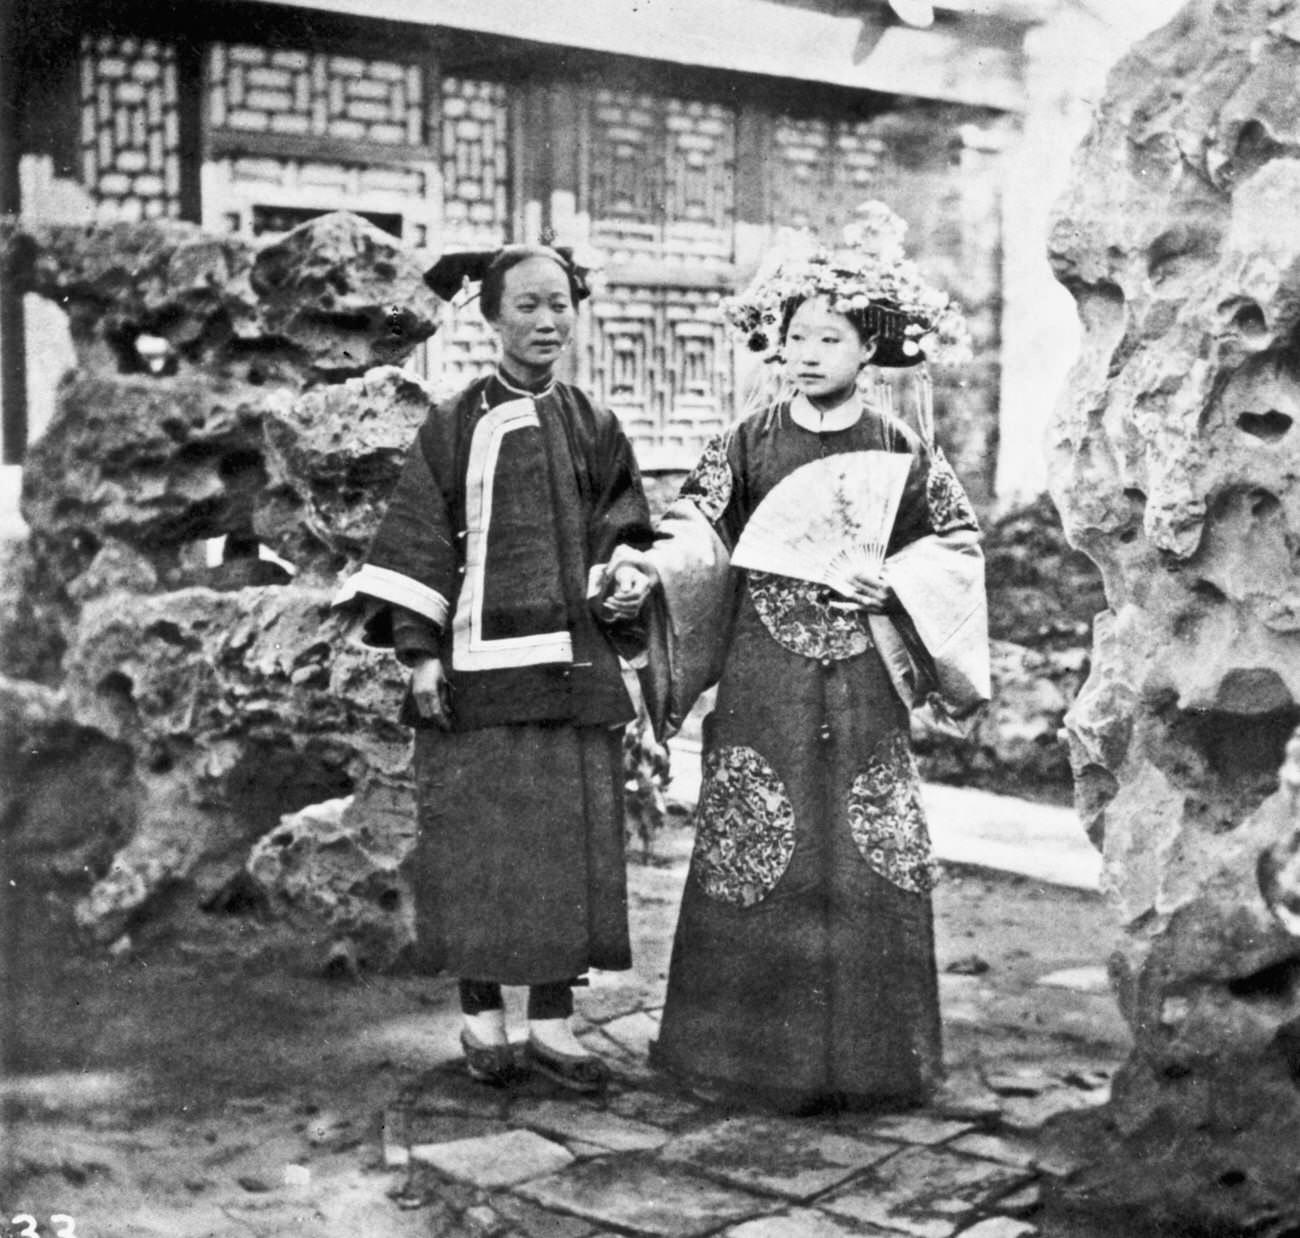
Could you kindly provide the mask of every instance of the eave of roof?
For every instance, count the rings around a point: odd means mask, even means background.
[[[1023,106],[1017,39],[985,42],[962,31],[960,22],[942,22],[923,30],[763,0],[361,0],[255,0],[262,3],[350,16],[477,32],[550,45],[849,88],[957,102],[1015,111]],[[949,0],[936,8],[1013,25],[1028,25],[1043,0]]]

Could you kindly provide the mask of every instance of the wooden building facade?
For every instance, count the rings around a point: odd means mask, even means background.
[[[933,30],[907,30],[884,1],[660,0],[680,22],[636,22],[657,0],[559,0],[545,7],[506,0],[325,0],[311,4],[194,0],[183,6],[19,2],[11,11],[12,66],[3,83],[18,120],[3,137],[3,207],[40,217],[192,219],[211,229],[275,235],[317,213],[346,206],[429,253],[551,236],[604,254],[604,287],[582,314],[573,375],[623,418],[647,470],[682,468],[734,415],[746,365],[723,334],[718,300],[747,279],[776,228],[802,225],[828,233],[846,224],[861,201],[881,197],[908,219],[912,246],[928,271],[957,294],[972,315],[978,361],[960,375],[935,374],[940,431],[978,496],[991,488],[996,421],[1000,291],[999,158],[1015,122],[1019,44],[1032,13],[942,4]],[[48,380],[21,301],[1,288],[6,461],[20,460],[34,391]],[[473,308],[454,313],[423,360],[430,377],[452,388],[492,362],[492,339]],[[856,40],[842,64],[796,42],[799,32]],[[515,14],[548,11],[547,29],[507,30],[512,3]],[[896,56],[878,57],[893,33],[906,36]],[[580,17],[603,12],[594,35]]]

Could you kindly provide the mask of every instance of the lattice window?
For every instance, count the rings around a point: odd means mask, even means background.
[[[509,223],[509,126],[507,89],[502,83],[447,77],[442,82],[440,155],[444,186],[443,220],[447,236],[456,244],[499,245],[505,241]]]
[[[855,206],[880,193],[881,169],[886,157],[886,143],[869,121],[838,121],[822,118],[777,117],[772,133],[772,173],[769,223],[777,226],[804,227],[829,236],[852,219]]]
[[[176,48],[156,40],[98,35],[84,38],[80,49],[82,178],[86,186],[104,213],[125,218],[179,216],[181,209],[181,182]]]
[[[426,113],[422,70],[417,66],[391,61],[234,43],[210,47],[208,80],[209,124],[216,129],[250,133],[321,137],[389,147],[420,147],[426,143]]]
[[[504,244],[510,237],[509,152],[509,97],[506,85],[498,82],[449,77],[442,80],[440,158],[443,186],[443,230],[440,248],[492,248]],[[430,346],[431,371],[440,387],[457,388],[493,368],[497,352],[495,335],[483,320],[476,302],[462,307],[447,306],[443,324]]]
[[[722,105],[633,91],[594,89],[586,95],[581,146],[583,167],[581,208],[590,216],[593,242],[608,252],[612,261],[644,258],[685,261],[701,258],[726,262],[732,254],[734,217],[735,110]]]
[[[722,326],[718,293],[698,289],[624,286],[609,290],[591,310],[591,320],[583,355],[581,381],[618,415],[636,446],[676,452],[687,459],[731,420],[732,351]]]

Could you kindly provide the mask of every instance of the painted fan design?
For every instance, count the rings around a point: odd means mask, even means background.
[[[750,517],[731,557],[736,566],[824,584],[840,593],[848,593],[848,579],[859,570],[880,570],[912,460],[908,452],[862,451],[834,455],[803,465],[777,484]]]

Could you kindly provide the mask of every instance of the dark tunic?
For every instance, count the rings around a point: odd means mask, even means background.
[[[630,966],[623,843],[621,729],[633,715],[611,631],[599,622],[588,595],[589,574],[621,542],[644,546],[650,538],[648,511],[631,450],[615,418],[563,383],[532,399],[494,378],[478,381],[432,414],[419,433],[364,566],[349,583],[340,601],[366,605],[368,639],[382,644],[396,637],[407,654],[436,653],[447,667],[451,691],[451,731],[422,723],[407,700],[402,718],[414,726],[419,835],[412,860],[420,966],[469,978],[519,985],[569,979],[592,967],[616,969]]]
[[[941,1071],[941,1047],[931,908],[932,865],[908,736],[908,712],[894,689],[862,614],[829,608],[823,586],[753,571],[741,573],[716,708],[704,725],[704,775],[696,820],[697,837],[676,935],[656,1062],[795,1109],[827,1101],[868,1104],[922,1099]],[[730,551],[764,496],[797,468],[826,455],[867,450],[906,452],[912,461],[888,551],[939,531],[975,525],[952,471],[902,426],[868,411],[848,429],[820,434],[799,427],[783,407],[749,419],[707,451],[681,492],[695,501]]]

